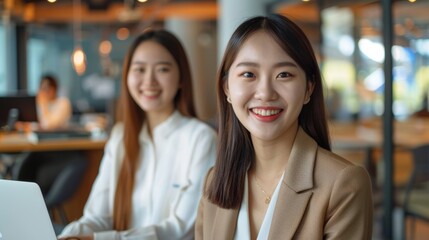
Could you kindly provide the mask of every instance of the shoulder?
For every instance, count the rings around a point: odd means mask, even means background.
[[[111,136],[114,135],[116,135],[123,134],[124,130],[124,124],[121,122],[117,122],[119,123],[115,123],[115,124],[112,128],[111,132]]]
[[[333,168],[333,170],[337,169],[341,169],[354,164],[333,152],[320,147],[318,147],[317,150],[317,160],[321,165],[322,166]]]
[[[319,147],[317,153],[317,158],[315,170],[315,174],[316,178],[320,181],[327,181],[331,182],[333,188],[338,187],[340,188],[347,186],[351,190],[355,191],[361,188],[367,188],[371,186],[370,179],[369,175],[367,171],[364,167],[354,164],[340,156],[332,152]]]
[[[57,103],[55,104],[65,105],[69,105],[71,104],[69,99],[66,97],[59,97],[57,98],[56,98],[55,102]]]
[[[372,187],[370,178],[368,172],[364,167],[351,163],[340,156],[336,154],[319,147],[317,153],[314,171],[314,182],[313,197],[317,203],[322,203],[327,209],[327,216],[339,215],[342,209],[347,209],[348,212],[352,214],[352,212],[365,211],[361,208],[371,208],[372,204]]]
[[[181,118],[182,126],[186,128],[191,128],[195,130],[200,131],[214,132],[214,130],[209,124],[202,121],[194,117],[186,117],[182,116]]]
[[[181,120],[180,129],[183,131],[187,132],[190,137],[197,137],[195,138],[202,137],[213,138],[217,135],[216,134],[213,128],[206,123],[196,118],[186,117],[182,117]]]
[[[214,167],[211,167],[208,171],[205,177],[204,182],[204,194],[202,194],[206,196],[206,193],[211,182],[213,178],[214,172]]]
[[[109,139],[109,143],[117,144],[118,142],[122,141],[123,136],[124,132],[124,125],[122,122],[118,122],[113,126],[111,131],[110,134]]]
[[[350,171],[355,172],[362,172],[367,174],[365,169],[360,166],[355,165],[349,161],[329,150],[323,148],[317,145],[316,141],[300,128],[297,134],[293,149],[294,154],[290,165],[293,170],[292,172],[307,172],[309,177],[308,182],[315,182],[315,186],[324,188],[332,185],[342,173]],[[294,176],[293,179],[300,179],[300,174],[290,173]],[[295,181],[296,184],[300,185],[303,181]],[[309,185],[314,185],[310,183]]]

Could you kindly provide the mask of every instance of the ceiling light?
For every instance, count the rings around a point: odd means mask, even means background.
[[[73,27],[74,43],[74,50],[72,54],[72,61],[73,67],[78,75],[83,75],[86,69],[86,57],[82,47],[81,46],[81,42],[82,38],[81,34],[81,0],[74,0],[73,5],[74,23]]]
[[[122,27],[123,28],[119,28],[117,31],[116,35],[119,40],[126,40],[129,36],[130,33],[128,28]]]
[[[106,40],[105,40],[101,42],[99,46],[99,51],[101,55],[109,55],[112,49],[112,45],[110,41]]]
[[[85,72],[86,68],[86,58],[85,54],[80,46],[76,46],[73,52],[72,56],[72,60],[73,66],[75,70],[78,75],[82,75]]]

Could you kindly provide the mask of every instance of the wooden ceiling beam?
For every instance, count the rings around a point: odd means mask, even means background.
[[[278,6],[277,7],[276,12],[280,14],[284,15],[295,21],[301,22],[304,23],[313,23],[317,24],[319,21],[319,10],[316,4],[314,3],[298,3],[294,4],[282,4]]]
[[[179,17],[204,20],[216,20],[218,15],[218,5],[214,2],[202,2],[200,3],[194,2],[192,3],[181,3],[153,4],[146,6],[142,6],[130,11],[124,13],[124,4],[119,3],[111,4],[107,10],[101,11],[100,10],[94,11],[89,10],[85,4],[81,6],[80,11],[81,21],[84,23],[121,23],[121,16],[131,21],[160,20],[171,17]],[[27,23],[71,23],[76,20],[74,14],[73,5],[58,4],[56,5],[44,5],[32,3],[29,3],[24,5],[24,10],[20,12],[15,12],[15,15],[21,15],[21,19]],[[135,15],[134,19],[131,15]]]

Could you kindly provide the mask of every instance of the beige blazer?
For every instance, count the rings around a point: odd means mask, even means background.
[[[370,178],[366,170],[360,166],[356,166],[331,152],[318,147],[317,143],[300,128],[299,128],[286,169],[285,174],[280,190],[273,217],[269,235],[269,239],[302,239],[306,240],[325,239],[371,239],[373,218],[373,208]],[[209,202],[205,196],[200,202],[195,229],[196,239],[212,240],[217,239],[222,240],[233,239],[236,227],[239,209],[223,209]],[[213,172],[210,170],[205,185],[207,186]]]

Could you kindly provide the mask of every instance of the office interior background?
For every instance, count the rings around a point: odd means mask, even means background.
[[[217,68],[226,42],[235,26],[247,17],[274,12],[286,15],[299,24],[309,38],[317,55],[324,79],[325,97],[330,121],[349,123],[383,118],[385,81],[383,67],[385,56],[383,41],[383,14],[382,1],[366,0],[156,0],[0,0],[0,95],[12,95],[22,92],[32,95],[36,94],[41,76],[47,73],[57,76],[60,84],[60,95],[67,96],[72,102],[75,123],[84,123],[90,119],[103,119],[103,127],[108,131],[116,119],[115,111],[119,94],[123,59],[131,40],[145,29],[162,27],[173,31],[184,44],[190,59],[194,83],[194,97],[199,117],[211,123],[216,120],[215,80]],[[392,42],[393,95],[392,108],[395,121],[406,122],[417,112],[428,108],[429,78],[429,0],[396,0],[391,2],[393,35]],[[394,162],[397,166],[394,175],[394,185],[399,189],[405,185],[413,168],[409,153],[395,151]],[[340,153],[352,160],[363,164],[363,152],[338,149]],[[416,239],[427,239],[429,235],[429,224],[421,222],[417,227],[421,234],[416,234]],[[383,239],[381,217],[377,217],[374,230],[374,239]],[[376,196],[376,217],[383,214]],[[374,156],[379,159],[378,164],[383,165],[381,149]],[[378,176],[383,175],[383,168],[377,167]],[[379,187],[384,183],[379,176],[376,181]],[[82,51],[84,58],[79,59],[78,50]],[[396,159],[408,158],[407,163]]]

